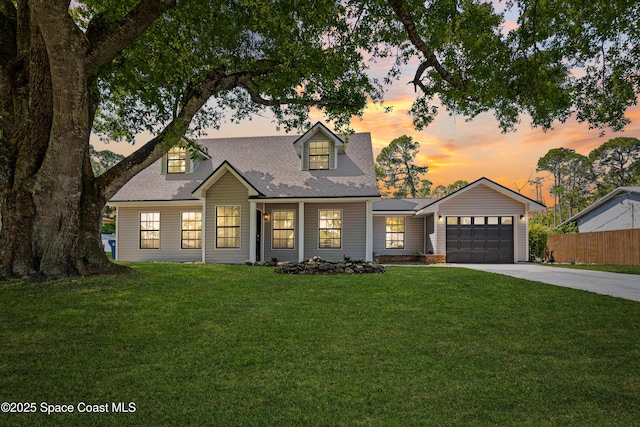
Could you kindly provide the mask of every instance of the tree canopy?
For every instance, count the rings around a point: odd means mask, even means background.
[[[362,1],[363,20],[382,44],[376,46],[376,53],[395,58],[395,65],[389,76],[390,81],[400,77],[402,68],[414,67],[415,71],[411,82],[418,93],[412,109],[415,124],[419,129],[429,124],[437,114],[440,106],[452,113],[472,118],[485,111],[492,111],[503,130],[511,130],[526,115],[533,126],[549,129],[555,121],[563,121],[572,116],[594,128],[621,130],[630,120],[624,115],[627,108],[637,103],[640,84],[640,3],[623,0],[602,1],[566,0],[539,1],[535,0],[509,0],[505,2],[432,0],[422,1],[400,0]]]

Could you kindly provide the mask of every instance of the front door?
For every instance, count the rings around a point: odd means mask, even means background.
[[[262,218],[263,220],[262,212],[261,210],[257,210],[256,221],[256,261],[261,261],[261,244],[262,224]]]

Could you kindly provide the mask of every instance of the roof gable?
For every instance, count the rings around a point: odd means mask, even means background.
[[[259,191],[236,170],[226,159],[218,168],[193,191],[193,196],[200,199],[205,199],[207,190],[212,186],[223,176],[227,173],[230,173],[247,188],[250,197],[260,196]]]
[[[344,153],[345,144],[343,140],[331,131],[323,124],[321,122],[317,122],[317,123],[295,141],[293,144],[299,157],[303,156],[302,155],[303,149],[305,143],[310,140],[318,134],[322,135],[332,141],[340,154]]]
[[[442,203],[452,199],[480,185],[484,185],[502,194],[528,206],[528,211],[539,211],[547,209],[544,205],[509,189],[485,177],[483,177],[462,188],[457,190],[442,198],[433,201],[422,208],[417,214],[425,214],[437,211]]]

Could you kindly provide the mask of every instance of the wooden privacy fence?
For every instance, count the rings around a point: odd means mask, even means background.
[[[574,262],[590,264],[611,264],[640,265],[640,229],[623,230],[583,233],[553,235],[548,238],[547,245],[556,262],[567,263]]]

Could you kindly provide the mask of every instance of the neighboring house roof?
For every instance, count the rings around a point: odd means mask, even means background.
[[[442,198],[430,199],[384,199],[374,202],[373,207],[373,211],[379,213],[390,211],[396,212],[407,211],[411,211],[417,215],[422,215],[435,212],[438,210],[441,203],[465,192],[479,185],[485,185],[499,192],[524,204],[528,204],[528,211],[538,211],[547,209],[544,205],[509,189],[487,178],[483,177],[454,192]]]
[[[636,186],[628,186],[624,187],[619,187],[609,193],[600,199],[596,201],[581,211],[566,220],[557,226],[559,227],[579,219],[593,211],[606,203],[610,200],[613,199],[622,194],[633,193],[640,195],[640,187]]]
[[[327,170],[302,170],[300,158],[293,145],[301,136],[284,136],[205,139],[197,141],[200,145],[207,149],[209,157],[201,162],[193,173],[181,174],[161,174],[160,159],[133,178],[112,198],[110,202],[143,201],[171,201],[198,200],[194,191],[213,176],[223,164],[243,179],[246,184],[257,192],[252,198],[318,198],[379,197],[375,175],[370,133],[357,133],[349,136],[344,153],[338,153],[338,168]]]

